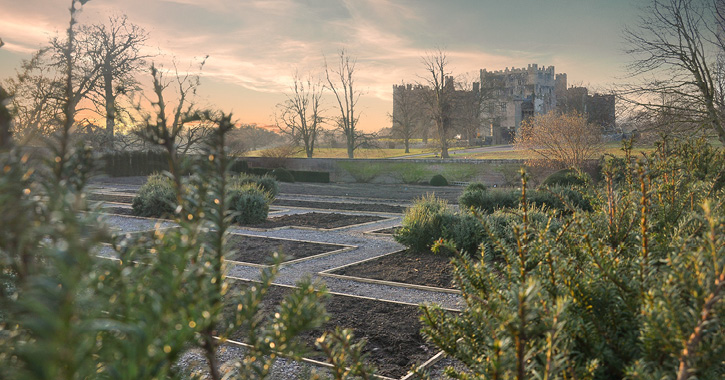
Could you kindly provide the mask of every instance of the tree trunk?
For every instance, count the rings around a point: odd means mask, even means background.
[[[346,138],[347,136],[347,146],[348,158],[352,159],[354,158],[355,140],[354,132],[350,133],[351,132],[348,132]]]
[[[114,135],[115,123],[115,95],[113,89],[113,78],[109,61],[104,64],[104,70],[103,74],[104,80],[106,118],[106,131],[109,137],[112,139]]]
[[[406,137],[404,141],[405,145],[405,154],[410,153],[409,146],[409,138]]]

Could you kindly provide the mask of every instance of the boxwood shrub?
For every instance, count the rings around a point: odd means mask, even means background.
[[[249,183],[242,186],[236,187],[229,191],[229,195],[230,209],[233,213],[233,221],[240,224],[255,224],[260,223],[266,220],[269,212],[269,202],[268,193],[259,185],[253,183]]]
[[[439,174],[435,174],[431,179],[430,182],[429,182],[431,186],[448,186],[448,182],[445,177]]]
[[[160,217],[169,216],[173,214],[176,208],[176,195],[173,184],[169,178],[160,174],[153,174],[148,177],[146,184],[142,185],[132,201],[132,213],[137,216],[152,217]]]

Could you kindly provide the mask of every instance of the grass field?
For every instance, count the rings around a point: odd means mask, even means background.
[[[372,159],[402,157],[415,155],[415,158],[435,158],[437,149],[433,148],[411,148],[409,154],[405,154],[404,149],[396,149],[377,148],[373,149],[359,149],[355,151],[355,158]],[[492,152],[458,154],[455,152],[467,148],[458,147],[448,150],[452,159],[528,159],[537,157],[534,153],[521,150],[511,150]],[[347,158],[347,150],[344,148],[316,148],[313,158]],[[612,142],[605,145],[602,153],[617,156],[624,156],[620,142]],[[654,149],[651,147],[637,147],[633,149],[633,155],[638,155],[642,152],[650,152]],[[248,152],[247,156],[253,157],[264,155],[262,150]],[[301,150],[291,157],[296,158],[305,158],[304,151]]]

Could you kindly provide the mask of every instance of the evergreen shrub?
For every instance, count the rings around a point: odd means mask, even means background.
[[[146,183],[142,185],[132,201],[132,213],[137,216],[152,217],[160,217],[169,216],[173,214],[176,208],[176,193],[172,181],[167,177],[161,174],[154,174],[149,176]]]
[[[245,225],[261,223],[267,219],[269,207],[268,193],[260,186],[254,183],[250,183],[239,187],[236,187],[229,191],[230,210],[233,211],[233,222]]]
[[[278,181],[283,182],[295,182],[295,179],[292,173],[288,170],[284,168],[276,168],[270,172],[270,175],[277,179]]]
[[[400,243],[416,251],[427,251],[441,235],[442,223],[450,214],[445,200],[438,199],[433,194],[428,194],[415,201],[414,205],[406,210],[402,223],[402,228],[398,230],[394,237]]]
[[[445,177],[439,174],[435,174],[431,179],[430,182],[429,182],[431,186],[448,186],[448,182]]]
[[[579,173],[572,169],[562,169],[547,176],[542,183],[542,186],[565,186],[569,187],[574,186],[582,186],[586,185],[586,181],[581,177]]]

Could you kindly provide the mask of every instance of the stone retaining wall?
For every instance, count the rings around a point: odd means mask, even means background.
[[[353,182],[376,183],[427,183],[434,174],[441,174],[450,182],[454,181],[469,182],[482,182],[490,186],[516,186],[520,181],[519,170],[525,164],[524,160],[506,160],[502,159],[492,160],[452,159],[340,159],[318,158],[289,158],[248,157],[244,158],[250,168],[264,168],[271,169],[279,167],[284,167],[291,170],[318,171],[329,172],[331,182],[338,182],[349,183]],[[537,168],[527,168],[534,183],[538,182],[554,170]]]

